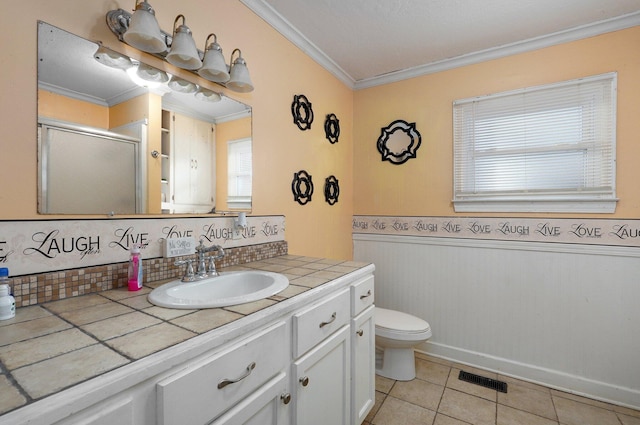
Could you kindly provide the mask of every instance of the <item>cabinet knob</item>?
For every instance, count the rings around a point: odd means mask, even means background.
[[[286,394],[282,394],[281,397],[280,397],[283,403],[284,404],[286,405],[290,403],[291,399],[291,394],[289,393],[284,393]]]
[[[358,329],[360,330],[356,331],[356,334],[361,337],[362,337],[364,333],[363,329]]]
[[[303,385],[301,386],[306,387],[309,383],[309,378],[306,376],[301,378],[300,377],[299,382]]]

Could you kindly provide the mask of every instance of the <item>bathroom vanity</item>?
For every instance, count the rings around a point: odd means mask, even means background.
[[[374,290],[373,265],[362,265],[353,271],[214,329],[29,404],[0,417],[3,425],[22,424],[163,425],[240,424],[335,425],[361,424],[374,404],[375,331],[373,317]]]

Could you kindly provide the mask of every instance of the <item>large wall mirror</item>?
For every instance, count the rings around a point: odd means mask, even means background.
[[[195,75],[172,76],[138,61],[105,49],[97,43],[82,38],[43,22],[38,23],[38,212],[42,214],[112,214],[207,213],[224,210],[251,210],[251,107],[216,91],[213,82],[206,88]],[[148,79],[141,82],[138,78],[142,73]],[[148,80],[158,80],[155,86]]]

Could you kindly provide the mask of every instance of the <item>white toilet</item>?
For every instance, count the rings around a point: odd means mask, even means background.
[[[414,347],[428,340],[432,335],[431,328],[426,321],[406,313],[382,308],[375,306],[375,331],[376,353],[376,374],[395,380],[408,381],[414,379],[416,375],[415,368]]]

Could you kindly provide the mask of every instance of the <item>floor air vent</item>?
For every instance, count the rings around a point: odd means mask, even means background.
[[[507,393],[507,383],[489,378],[477,375],[464,371],[460,371],[459,376],[459,380],[465,381],[488,388],[496,390],[500,392]]]

